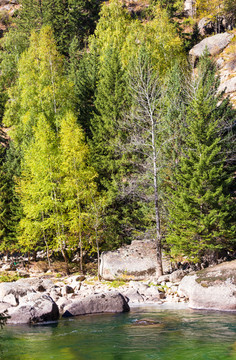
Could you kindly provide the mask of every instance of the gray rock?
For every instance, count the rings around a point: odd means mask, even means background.
[[[219,34],[206,38],[192,48],[189,53],[192,58],[194,63],[195,63],[197,59],[203,55],[206,47],[210,54],[211,55],[216,55],[220,53],[230,42],[234,36],[233,34],[230,34],[226,32],[225,33]]]
[[[34,303],[25,303],[20,306],[13,308],[8,309],[8,313],[10,317],[7,322],[10,324],[33,324],[42,322],[55,321],[59,319],[59,311],[58,307],[54,301],[49,297],[44,295]]]
[[[158,278],[158,283],[161,284],[162,282],[166,282],[170,281],[170,275],[168,274],[164,275],[163,275]]]
[[[234,92],[236,92],[236,76],[234,77],[233,77],[226,81],[221,83],[218,90],[219,92],[224,91],[225,91],[226,94]]]
[[[6,263],[8,264],[4,264],[1,269],[3,271],[10,271],[15,269],[14,265],[10,263]]]
[[[185,276],[180,283],[178,292],[180,296],[184,295],[189,298],[189,307],[197,309],[206,309],[226,311],[236,311],[236,260],[223,263],[210,268],[205,269],[193,275]]]
[[[128,280],[142,280],[155,276],[157,263],[156,246],[155,242],[150,240],[143,241],[139,240],[134,240],[130,245],[124,246],[115,251],[105,252],[102,254],[101,259],[100,274],[103,279],[108,280],[113,280],[117,278],[125,278]],[[169,272],[171,268],[171,263],[167,258],[163,257],[163,272]]]
[[[221,56],[218,60],[217,58],[216,64],[218,68],[221,68],[224,64],[224,60]]]
[[[180,282],[186,274],[183,270],[178,270],[174,271],[174,272],[170,274],[169,279],[170,282],[173,283]]]
[[[70,286],[69,285],[65,285],[62,289],[62,296],[65,296],[69,294],[73,294],[74,293],[74,289]]]
[[[159,291],[157,287],[152,285],[153,286],[148,287],[148,288],[145,293],[145,296],[148,297],[149,300],[156,301],[160,300],[160,295]]]
[[[142,295],[140,295],[140,294],[137,290],[133,289],[129,289],[128,291],[122,293],[122,295],[124,295],[127,299],[128,297],[129,303],[129,304],[142,303],[144,302],[144,299]]]
[[[130,310],[127,301],[124,296],[117,292],[110,292],[106,293],[93,295],[87,297],[83,299],[77,300],[73,300],[71,304],[65,306],[64,309],[63,317],[91,314],[98,313],[113,313],[126,312]]]
[[[12,305],[4,302],[0,302],[0,313],[3,313],[8,310],[11,306]]]
[[[17,306],[19,303],[19,301],[14,294],[9,294],[3,297],[5,298],[3,298],[4,302],[5,302],[11,305],[12,306]]]
[[[56,302],[57,305],[59,309],[60,314],[62,315],[64,313],[64,309],[65,307],[70,305],[71,303],[72,305],[72,300],[70,299],[66,299],[62,297],[60,297]]]
[[[39,292],[31,292],[33,293],[28,293],[27,295],[23,297],[19,297],[19,305],[26,304],[24,303],[31,302],[29,303],[35,302],[41,298],[42,296],[43,295]]]

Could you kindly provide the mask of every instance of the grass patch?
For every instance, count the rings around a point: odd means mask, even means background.
[[[108,283],[108,286],[111,288],[120,288],[118,287],[122,286],[126,285],[126,282],[123,280],[115,280],[113,281]]]
[[[21,276],[20,276],[16,273],[10,273],[2,272],[4,273],[0,273],[0,283],[5,282],[13,282],[18,280],[22,278]]]

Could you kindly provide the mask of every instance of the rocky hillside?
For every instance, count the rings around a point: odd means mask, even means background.
[[[232,103],[236,106],[236,30],[232,30],[234,31],[226,32],[207,37],[204,39],[190,50],[190,56],[192,61],[195,66],[199,58],[204,52],[206,48],[216,62],[218,68],[221,81],[219,91],[225,91],[225,94],[231,98]]]

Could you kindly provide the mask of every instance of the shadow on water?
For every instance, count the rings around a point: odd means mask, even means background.
[[[86,360],[189,360],[236,360],[236,316],[232,314],[193,311],[184,309],[178,310],[173,310],[154,307],[148,308],[134,308],[130,313],[113,315],[109,314],[86,316],[76,318],[64,319],[56,323],[38,326],[7,326],[1,331],[0,340],[0,360],[7,360]],[[150,320],[150,326],[134,326],[135,321],[144,319]]]

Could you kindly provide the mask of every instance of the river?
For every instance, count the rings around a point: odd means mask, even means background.
[[[6,360],[103,360],[209,360],[236,360],[236,315],[232,313],[225,313],[189,310],[185,308],[170,308],[163,306],[133,307],[130,313],[86,316],[61,320],[57,323],[33,326],[5,326],[0,332],[0,360]],[[158,324],[150,326],[139,326],[134,323],[140,319],[147,319],[154,320]]]

